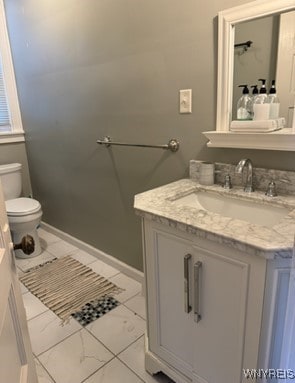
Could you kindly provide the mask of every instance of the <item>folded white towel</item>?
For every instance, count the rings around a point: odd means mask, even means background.
[[[258,132],[262,133],[265,132],[269,132],[281,129],[285,126],[285,118],[277,118],[279,119],[259,120],[236,120],[231,122],[230,126],[230,130],[234,132]]]
[[[240,133],[267,133],[283,129],[281,128],[276,127],[272,128],[261,129],[251,128],[241,128],[243,129],[235,128],[231,128],[230,130],[231,132]]]

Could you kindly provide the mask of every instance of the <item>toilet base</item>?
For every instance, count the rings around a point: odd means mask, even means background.
[[[36,229],[29,231],[27,230],[23,232],[16,232],[12,230],[11,229],[11,234],[13,239],[13,243],[16,244],[21,242],[23,237],[27,235],[31,235],[33,237],[35,244],[35,249],[33,253],[29,255],[25,254],[22,250],[15,250],[15,256],[18,258],[26,259],[27,258],[32,258],[38,256],[42,251],[40,243],[40,240],[37,231],[37,229]]]

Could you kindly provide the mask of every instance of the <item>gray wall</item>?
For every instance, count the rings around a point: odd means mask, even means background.
[[[217,11],[247,2],[240,0],[224,0],[214,1],[188,0],[184,3],[177,0],[43,0],[6,0],[8,21],[24,125],[27,133],[27,146],[31,178],[34,195],[43,203],[44,221],[89,243],[138,269],[142,268],[140,219],[133,214],[133,194],[188,176],[188,160],[193,158],[236,163],[243,156],[251,157],[256,166],[295,170],[294,153],[222,149],[208,149],[202,131],[214,129],[216,100]],[[180,152],[174,154],[154,149],[115,147],[109,150],[96,144],[96,139],[109,135],[117,140],[147,143],[165,143],[172,137],[178,138],[181,144]],[[178,114],[178,90],[193,88],[193,115]]]
[[[24,196],[28,196],[32,194],[30,179],[26,149],[25,144],[23,143],[13,143],[9,144],[0,144],[0,165],[4,164],[13,163],[17,162],[22,164],[22,193]]]

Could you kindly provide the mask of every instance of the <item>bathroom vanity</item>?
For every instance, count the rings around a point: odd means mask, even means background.
[[[282,343],[292,335],[284,334],[295,227],[295,197],[289,196],[269,198],[261,191],[246,194],[240,186],[226,191],[221,185],[203,186],[193,179],[184,179],[135,196],[135,210],[142,218],[144,259],[147,306],[146,368],[151,374],[162,371],[178,383],[190,382],[201,383],[234,383],[250,381],[243,375],[243,369],[268,368],[283,368],[282,349],[287,347]],[[257,217],[262,217],[262,221],[255,223]],[[226,207],[226,211],[217,210]],[[231,212],[231,202],[234,207]]]

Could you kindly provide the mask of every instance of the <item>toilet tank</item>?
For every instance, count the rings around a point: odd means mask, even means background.
[[[18,163],[14,163],[10,164],[0,165],[0,177],[4,194],[4,199],[7,200],[16,198],[20,197],[22,188],[21,173],[21,171],[22,165]]]

